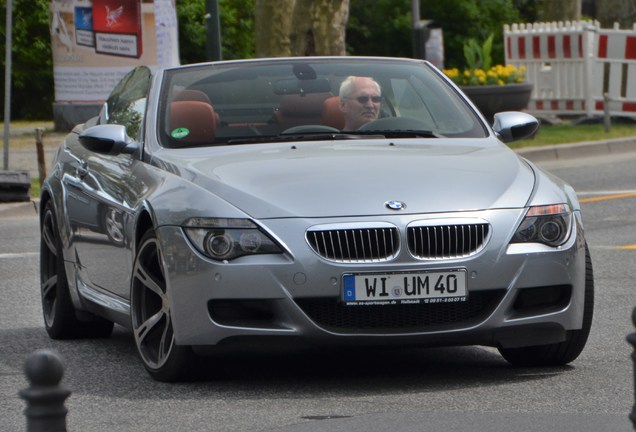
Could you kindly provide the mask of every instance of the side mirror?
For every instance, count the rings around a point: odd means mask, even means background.
[[[117,155],[122,153],[127,154],[134,154],[139,148],[138,143],[129,137],[126,133],[125,125],[107,124],[105,125],[99,125],[88,128],[79,134],[79,141],[86,149],[100,154]]]
[[[510,111],[508,112],[502,112],[494,114],[494,119],[493,130],[498,134],[502,141],[506,143],[526,138],[532,136],[537,130],[539,126],[538,120],[533,116],[527,113]]]

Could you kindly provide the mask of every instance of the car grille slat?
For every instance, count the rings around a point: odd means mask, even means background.
[[[397,227],[370,227],[365,228],[321,229],[313,229],[308,231],[306,237],[309,244],[315,253],[327,260],[344,263],[358,263],[387,261],[393,259],[397,254],[399,247]]]
[[[409,252],[414,256],[423,259],[435,259],[433,260],[464,258],[472,255],[480,251],[484,247],[490,232],[489,224],[485,223],[472,223],[474,224],[422,226],[409,226],[407,235]]]

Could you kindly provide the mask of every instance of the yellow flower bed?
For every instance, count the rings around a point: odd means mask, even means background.
[[[443,71],[454,83],[461,86],[472,85],[502,85],[518,83],[523,83],[525,80],[525,67],[517,68],[511,65],[495,65],[487,71],[480,69],[467,69],[462,72],[457,68],[445,69]]]

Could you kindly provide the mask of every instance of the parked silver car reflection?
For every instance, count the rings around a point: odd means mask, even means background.
[[[42,191],[41,297],[46,328],[51,338],[108,337],[115,323],[131,327],[142,362],[154,379],[170,381],[183,377],[193,356],[231,341],[250,337],[301,338],[310,343],[455,345],[464,344],[495,346],[512,365],[561,365],[575,360],[585,346],[593,315],[593,269],[584,236],[579,203],[571,187],[518,156],[503,143],[531,135],[539,125],[531,115],[515,112],[498,113],[492,128],[453,84],[427,62],[402,59],[340,57],[230,61],[162,69],[152,73],[145,66],[132,70],[113,91],[99,116],[78,127],[64,139]],[[345,126],[355,112],[365,118],[361,125]]]

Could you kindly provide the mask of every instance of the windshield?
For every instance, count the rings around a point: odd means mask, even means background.
[[[161,91],[159,115],[159,138],[165,147],[178,147],[268,142],[286,140],[354,139],[375,137],[406,138],[466,137],[483,138],[487,133],[483,124],[471,109],[433,68],[422,62],[396,59],[300,58],[260,61],[242,61],[200,65],[167,70]]]

